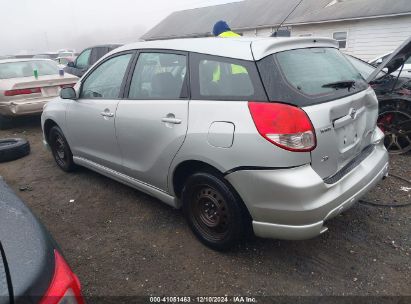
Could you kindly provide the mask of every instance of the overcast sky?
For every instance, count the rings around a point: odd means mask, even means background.
[[[73,48],[79,51],[88,46],[100,43],[122,43],[135,41],[148,30],[159,22],[173,11],[239,1],[239,0],[106,0],[1,0],[0,7],[1,13],[0,24],[0,55],[11,54],[36,53],[48,51],[54,51],[65,48]]]

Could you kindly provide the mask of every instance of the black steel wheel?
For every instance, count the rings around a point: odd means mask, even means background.
[[[64,171],[68,172],[72,171],[75,167],[73,160],[73,156],[70,148],[65,137],[64,136],[60,128],[55,126],[50,129],[48,140],[53,156],[58,166]]]
[[[194,233],[203,243],[212,248],[218,250],[225,250],[231,248],[243,239],[247,228],[251,224],[246,215],[243,204],[237,195],[222,177],[218,177],[209,173],[196,173],[190,177],[187,181],[182,193],[183,203],[183,209],[187,220]]]
[[[397,104],[393,103],[394,104],[386,104],[381,107],[380,112],[377,123],[378,127],[385,133],[384,143],[389,153],[394,154],[401,154],[409,152],[411,149],[411,111],[410,107],[401,107]]]

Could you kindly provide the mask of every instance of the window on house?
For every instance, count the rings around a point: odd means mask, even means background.
[[[337,40],[339,44],[339,48],[341,49],[345,49],[347,46],[347,32],[337,32],[333,33],[333,39]]]

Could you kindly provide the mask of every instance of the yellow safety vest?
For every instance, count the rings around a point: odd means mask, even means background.
[[[227,32],[224,32],[217,36],[220,37],[224,38],[231,37],[241,37],[240,35],[234,32],[230,31],[225,31]]]
[[[232,64],[231,66],[232,74],[248,74],[247,70],[244,67],[237,65]],[[231,31],[226,31],[217,36],[223,38],[237,37],[241,37],[241,35]],[[220,80],[220,66],[218,66],[214,72],[213,75],[213,81],[215,81],[215,82]]]

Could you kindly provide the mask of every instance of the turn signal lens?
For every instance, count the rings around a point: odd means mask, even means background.
[[[278,103],[270,102],[272,103],[250,101],[248,104],[251,115],[258,131],[265,139],[282,148],[290,151],[301,152],[305,152],[312,151],[316,146],[316,142],[315,131],[309,118],[303,110],[294,106]]]

